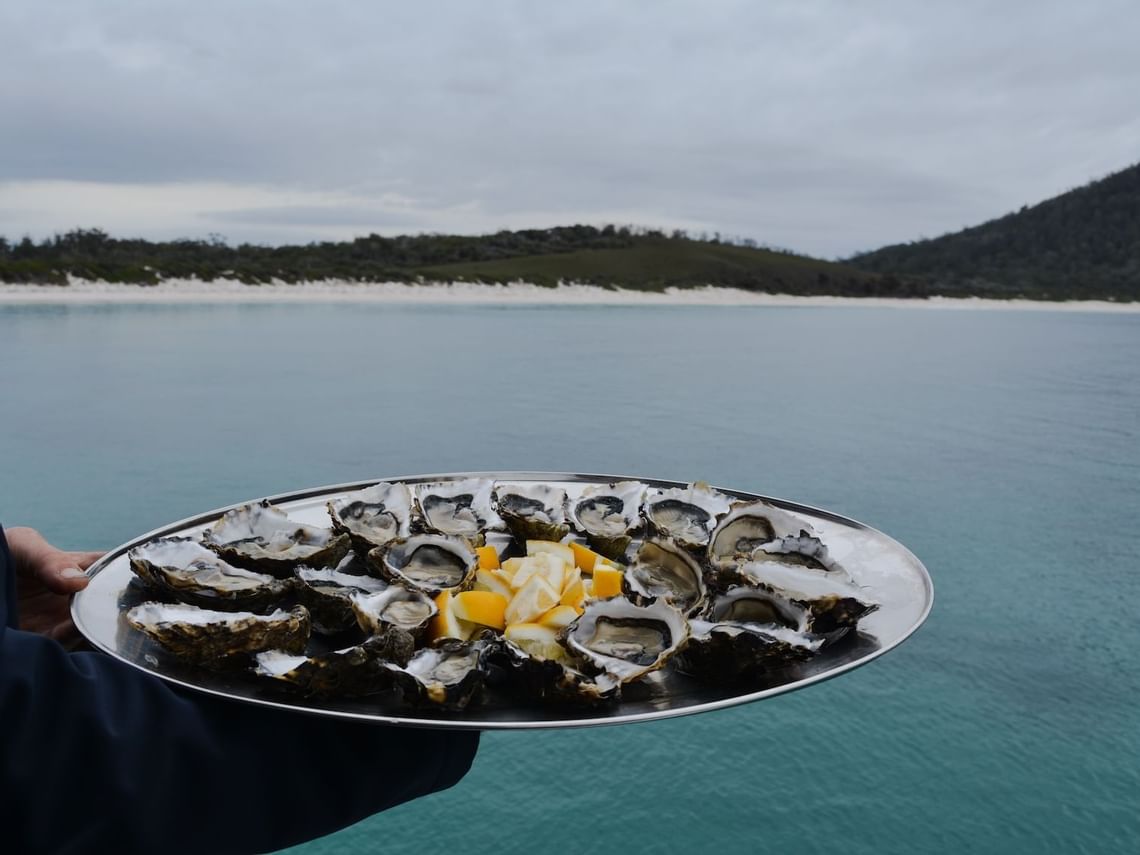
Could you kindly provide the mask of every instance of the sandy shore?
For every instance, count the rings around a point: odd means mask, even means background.
[[[797,307],[820,306],[1106,312],[1140,312],[1140,303],[1115,303],[1099,301],[1042,302],[1038,301],[936,298],[917,300],[882,298],[816,297],[753,293],[729,288],[668,289],[662,293],[606,289],[590,285],[566,284],[550,288],[520,282],[507,285],[487,285],[464,282],[412,284],[391,282],[363,283],[327,280],[294,285],[284,283],[250,286],[234,280],[167,280],[158,286],[146,287],[74,279],[68,287],[0,284],[0,304],[190,304],[213,303],[366,303],[572,305],[671,305]]]

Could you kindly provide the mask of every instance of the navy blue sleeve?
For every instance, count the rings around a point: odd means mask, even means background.
[[[275,850],[327,834],[392,806],[452,786],[469,770],[478,744],[477,733],[404,729],[331,720],[176,692],[164,682],[99,653],[71,653],[45,637],[0,627],[0,657],[2,793],[0,799],[6,850],[17,852],[214,853],[253,853]],[[0,568],[9,593],[12,572],[0,529]],[[12,622],[15,606],[8,593],[5,616]]]

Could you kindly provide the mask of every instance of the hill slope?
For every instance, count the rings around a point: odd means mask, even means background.
[[[853,257],[846,262],[863,270],[925,279],[932,293],[1051,299],[1107,299],[1140,300],[1140,163],[1093,183],[972,228],[930,240],[890,246]]]

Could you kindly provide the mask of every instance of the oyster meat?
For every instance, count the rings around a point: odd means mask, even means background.
[[[483,544],[486,531],[503,529],[503,521],[495,512],[492,506],[492,493],[493,483],[491,479],[473,478],[447,482],[423,484],[416,487],[416,504],[423,529],[431,532],[464,538],[478,545]]]
[[[389,584],[383,580],[366,574],[363,562],[353,553],[348,553],[335,568],[315,568],[301,566],[296,569],[297,581],[296,589],[302,603],[310,610],[314,630],[324,634],[334,634],[358,626],[352,603],[352,595],[377,593],[386,589]]]
[[[432,618],[437,614],[438,609],[434,601],[422,591],[410,589],[393,583],[381,592],[368,594],[358,593],[351,596],[351,604],[360,628],[370,634],[378,634],[389,626],[398,628],[414,637],[422,636]]]
[[[561,541],[570,531],[567,510],[568,498],[566,492],[559,488],[536,482],[522,485],[499,485],[494,488],[493,495],[496,509],[515,538],[521,542],[528,540]]]
[[[580,497],[570,503],[571,518],[578,529],[582,531],[593,548],[603,555],[615,561],[624,561],[626,551],[642,523],[640,508],[646,492],[646,485],[636,481],[623,481],[610,484],[587,487]]]
[[[592,670],[601,674],[595,681],[604,689],[629,682],[663,666],[687,642],[689,631],[688,624],[681,612],[658,599],[646,606],[639,606],[620,597],[591,602],[576,620],[566,628],[564,637],[567,647]]]
[[[456,588],[465,584],[474,574],[478,559],[469,542],[462,538],[433,534],[420,534],[396,540],[384,547],[379,547],[368,553],[368,562],[379,574],[390,580],[435,596],[443,590]]]
[[[402,483],[381,482],[370,487],[329,502],[328,507],[333,527],[337,532],[349,535],[354,548],[362,555],[374,547],[384,545],[397,538],[409,536],[412,511],[412,496],[408,487]]]
[[[131,550],[127,557],[134,573],[155,588],[180,601],[205,608],[233,611],[264,611],[279,604],[291,590],[291,582],[231,565],[190,537],[157,538]]]
[[[651,531],[659,537],[670,538],[686,548],[695,549],[707,546],[712,531],[722,516],[728,512],[731,504],[730,498],[699,481],[686,487],[651,491],[643,503],[642,512]]]
[[[701,567],[691,555],[670,541],[650,539],[644,542],[638,550],[634,561],[625,572],[625,584],[631,592],[638,595],[637,599],[650,599],[661,598],[687,614],[695,612],[705,604],[706,588]]]
[[[255,568],[280,577],[290,577],[297,563],[305,563],[311,566],[324,566],[334,564],[342,558],[349,548],[348,535],[335,535],[333,530],[296,523],[284,512],[264,500],[228,511],[202,536],[204,544],[230,562]]]
[[[250,612],[226,612],[202,609],[191,605],[150,602],[138,605],[127,611],[126,620],[131,627],[149,636],[180,658],[205,666],[224,665],[228,659],[272,649],[279,649],[289,653],[302,653],[311,634],[309,612],[301,605],[289,611],[277,610],[268,615],[257,615]]]

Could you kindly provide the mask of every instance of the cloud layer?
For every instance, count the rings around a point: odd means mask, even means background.
[[[622,222],[717,231],[829,257],[956,229],[1055,194],[1139,160],[1140,8],[1128,0],[1075,4],[1013,0],[932,5],[905,2],[483,3],[364,4],[360,3],[38,3],[11,0],[0,9],[0,235],[44,234],[81,225],[152,237],[225,235],[232,240],[295,242],[404,231],[481,231],[572,222]]]

